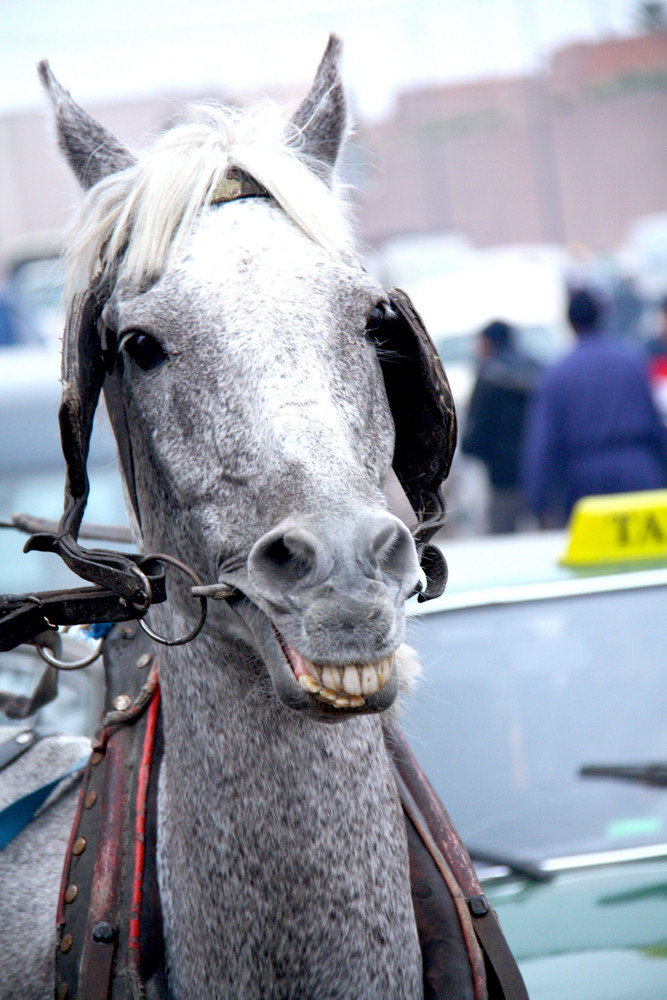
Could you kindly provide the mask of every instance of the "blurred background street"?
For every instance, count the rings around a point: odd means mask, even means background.
[[[64,232],[79,194],[55,145],[35,66],[44,57],[75,100],[132,150],[173,123],[192,102],[214,99],[245,107],[267,96],[292,111],[305,96],[331,30],[344,40],[343,78],[357,126],[341,168],[352,201],[363,261],[387,289],[398,284],[413,298],[444,362],[456,402],[460,434],[447,492],[447,527],[436,537],[450,566],[447,590],[436,601],[409,601],[407,639],[424,665],[424,677],[400,720],[405,733],[459,829],[535,1000],[653,1000],[664,995],[667,978],[667,671],[667,180],[667,0],[288,0],[254,0],[251,10],[225,0],[113,0],[0,0],[0,525],[0,593],[55,589],[79,582],[52,553],[22,553],[24,537],[11,528],[14,511],[58,520],[65,476],[58,432],[60,345],[65,315]],[[126,517],[113,437],[100,405],[92,439],[86,524],[123,524]],[[37,717],[44,730],[90,733],[100,712],[102,668],[62,676],[60,696]],[[0,666],[0,688],[29,695],[43,666],[31,647],[9,652]],[[387,487],[394,511],[414,526],[413,513],[392,472]],[[574,532],[562,530],[573,501],[589,493],[607,493],[574,507]]]
[[[343,73],[357,125],[343,168],[357,214],[360,243],[368,266],[388,285],[405,286],[422,314],[446,365],[463,427],[478,365],[478,333],[498,318],[514,327],[522,350],[544,367],[571,349],[573,337],[566,319],[567,288],[575,284],[593,286],[605,304],[606,324],[613,332],[644,345],[659,331],[661,299],[667,294],[667,4],[624,0],[453,0],[446,2],[292,2],[281,7],[258,0],[250,17],[230,3],[115,2],[112,10],[99,2],[1,3],[0,7],[0,343],[56,353],[63,325],[61,235],[77,199],[76,187],[59,158],[48,125],[34,64],[45,56],[79,102],[130,147],[168,125],[192,101],[213,98],[244,106],[265,95],[293,108],[303,95],[331,29],[345,42]],[[477,534],[489,528],[487,469],[474,457],[459,453],[449,488],[450,534]],[[36,363],[15,359],[2,365],[16,393],[17,367],[29,383]],[[656,368],[653,385],[657,403],[667,415],[667,373]],[[20,391],[44,393],[43,382]]]

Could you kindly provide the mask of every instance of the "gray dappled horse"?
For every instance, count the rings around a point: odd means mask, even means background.
[[[411,533],[388,510],[383,490],[394,452],[394,426],[375,344],[392,309],[386,295],[355,257],[334,167],[348,126],[337,66],[339,42],[332,38],[310,93],[288,124],[269,107],[241,114],[217,107],[202,108],[193,122],[172,128],[137,158],[77,106],[43,63],[41,74],[54,107],[59,143],[86,193],[72,237],[73,270],[79,281],[105,290],[101,324],[114,351],[115,426],[132,516],[143,551],[167,552],[186,562],[206,582],[223,581],[246,595],[235,605],[217,601],[197,642],[161,651],[159,661],[165,748],[160,772],[157,855],[169,991],[178,1000],[275,998],[415,1000],[423,995],[420,951],[409,885],[405,825],[384,742],[381,717],[416,667],[402,645],[405,602],[419,581],[419,562]],[[54,995],[54,920],[60,875],[80,782],[70,777],[42,812],[0,855],[0,998],[46,1000]],[[0,805],[45,777],[58,775],[83,754],[85,742],[46,738],[1,777]],[[166,634],[188,632],[194,608],[184,585],[174,575],[167,604],[152,610],[152,626]]]

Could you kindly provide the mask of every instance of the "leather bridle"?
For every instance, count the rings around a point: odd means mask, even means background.
[[[76,575],[95,585],[78,599],[86,604],[79,621],[94,622],[139,619],[151,638],[168,646],[191,641],[204,625],[207,598],[229,600],[246,595],[224,584],[203,584],[191,568],[167,554],[136,555],[110,549],[86,548],[79,543],[79,534],[89,494],[87,462],[94,417],[100,394],[104,388],[127,488],[139,527],[141,523],[130,434],[121,392],[116,336],[103,320],[103,308],[109,298],[113,280],[107,273],[99,275],[89,288],[75,292],[71,302],[64,335],[62,371],[63,393],[59,416],[62,447],[66,465],[65,505],[56,531],[40,530],[29,537],[23,551],[37,550],[56,553]],[[437,352],[408,296],[398,288],[388,292],[392,319],[383,325],[378,355],[396,431],[393,467],[418,521],[412,531],[427,585],[419,590],[420,602],[441,595],[448,574],[442,552],[429,541],[442,526],[446,507],[440,488],[450,469],[456,438],[456,420],[451,392]],[[184,636],[171,639],[158,635],[142,620],[152,604],[165,600],[163,563],[171,564],[191,578],[191,595],[201,603],[197,625]],[[10,609],[11,627],[4,630],[6,614],[0,618],[0,650],[34,637],[37,633],[61,624],[72,624],[73,608],[62,593],[54,603],[46,594],[19,595]],[[269,199],[269,193],[243,172],[232,168],[219,183],[209,198],[210,205],[255,196]],[[389,356],[401,358],[405,365],[383,360]]]

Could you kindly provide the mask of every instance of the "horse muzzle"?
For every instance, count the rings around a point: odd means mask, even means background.
[[[266,614],[251,601],[245,600],[234,606],[250,631],[271,679],[274,692],[279,701],[292,710],[303,712],[320,721],[331,722],[341,721],[351,715],[383,712],[393,704],[398,691],[398,679],[394,663],[393,651],[377,663],[317,664],[297,652]],[[350,690],[362,692],[365,688],[368,693],[351,694]]]
[[[248,555],[246,577],[241,588],[248,598],[235,606],[250,631],[271,677],[277,698],[289,707],[328,721],[352,714],[383,712],[394,702],[399,687],[393,654],[403,639],[405,599],[414,591],[419,572],[416,549],[407,528],[392,515],[382,512],[355,518],[287,520],[259,539]]]

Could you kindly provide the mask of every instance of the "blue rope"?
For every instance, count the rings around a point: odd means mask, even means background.
[[[107,636],[113,626],[111,623],[92,623],[85,629],[86,633],[94,639],[100,639]]]
[[[80,760],[58,777],[23,796],[0,812],[0,851],[13,840],[27,825],[44,802],[59,783],[69,776],[84,768],[89,758],[87,756]]]

